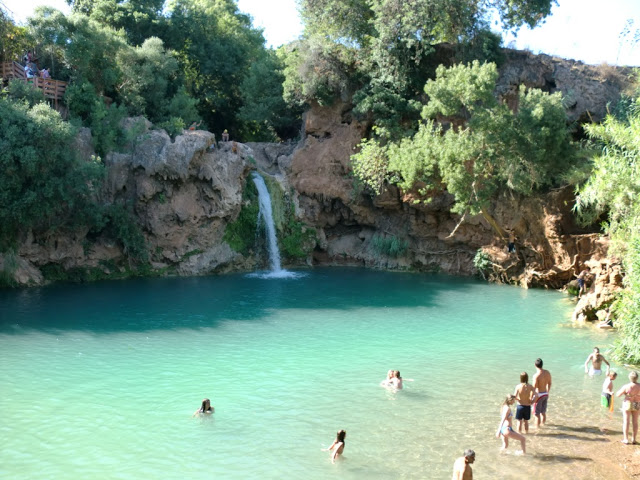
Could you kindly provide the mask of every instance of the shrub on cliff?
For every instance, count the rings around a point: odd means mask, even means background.
[[[96,214],[92,197],[92,192],[101,180],[102,170],[100,163],[79,161],[70,147],[75,135],[75,130],[70,124],[63,121],[57,112],[43,102],[32,107],[25,102],[17,102],[7,99],[0,99],[0,172],[0,240],[4,246],[16,242],[18,232],[24,232],[30,229],[45,230],[94,222]]]
[[[613,312],[620,334],[615,344],[614,356],[621,363],[629,363],[640,364],[640,181],[640,90],[634,100],[626,103],[624,111],[617,111],[615,115],[609,115],[601,125],[588,125],[586,129],[588,134],[601,148],[594,159],[592,175],[580,190],[576,209],[585,221],[591,221],[603,213],[608,212],[608,221],[605,226],[605,230],[610,236],[612,243],[611,253],[621,256],[625,271],[625,288],[614,305]]]
[[[436,79],[427,81],[424,89],[429,99],[423,109],[422,115],[424,120],[413,137],[394,141],[387,131],[382,131],[378,137],[361,143],[361,152],[352,157],[354,171],[360,180],[379,194],[385,181],[397,184],[406,192],[416,188],[423,199],[428,200],[430,194],[445,189],[455,197],[454,211],[461,214],[468,212],[472,214],[483,212],[490,199],[499,191],[507,189],[526,195],[538,189],[555,186],[562,174],[574,165],[575,151],[570,139],[562,97],[559,93],[550,95],[535,89],[520,88],[518,110],[514,113],[505,105],[498,102],[493,93],[498,75],[495,64],[481,64],[477,61],[467,65],[458,65],[450,68],[438,67]],[[452,123],[446,130],[434,121],[435,117],[448,120]]]

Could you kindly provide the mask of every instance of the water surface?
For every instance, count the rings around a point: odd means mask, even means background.
[[[574,442],[600,427],[619,429],[619,413],[610,419],[599,410],[599,392],[603,379],[584,378],[582,364],[595,344],[604,349],[611,338],[592,329],[572,328],[568,322],[572,304],[555,291],[527,290],[441,276],[379,272],[356,269],[313,270],[297,278],[268,279],[239,275],[181,279],[145,279],[0,292],[0,432],[4,441],[0,456],[0,477],[64,479],[97,478],[222,479],[331,478],[337,476],[348,479],[450,478],[453,461],[467,447],[477,451],[475,470],[477,478],[521,479],[524,468],[528,478],[608,478],[594,470]],[[494,437],[502,399],[515,388],[521,371],[536,372],[532,362],[541,356],[554,377],[547,432],[530,436],[530,457],[499,454],[500,442]],[[322,449],[332,442],[338,429],[348,430],[344,459],[333,466]],[[389,368],[399,369],[404,377],[413,379],[402,392],[392,393],[378,386]],[[204,396],[211,398],[217,412],[210,418],[190,417]]]

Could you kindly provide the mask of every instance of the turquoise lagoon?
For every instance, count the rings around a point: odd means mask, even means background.
[[[449,479],[453,462],[466,447],[477,450],[476,478],[608,478],[580,452],[578,439],[595,426],[620,430],[619,412],[610,419],[599,410],[600,379],[585,378],[582,365],[595,344],[605,348],[612,338],[591,328],[573,328],[569,321],[572,304],[558,292],[520,289],[443,276],[348,269],[319,269],[301,272],[297,278],[267,279],[245,275],[135,280],[8,291],[0,291],[0,430],[3,444],[0,455],[0,477],[58,479],[330,479]],[[528,457],[499,454],[499,441],[494,437],[502,399],[515,388],[521,371],[536,372],[532,362],[541,356],[554,381],[549,407],[549,434],[530,435]],[[333,465],[322,448],[331,443],[338,429],[348,430],[344,458]],[[388,369],[399,369],[407,380],[405,390],[395,393],[378,386]],[[204,397],[210,397],[217,413],[209,418],[191,417]]]

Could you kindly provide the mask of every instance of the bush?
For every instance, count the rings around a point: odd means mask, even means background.
[[[493,262],[491,257],[488,253],[481,249],[479,249],[476,254],[473,261],[474,266],[484,279],[485,278],[485,274],[489,272],[493,266]]]
[[[235,221],[228,224],[225,231],[223,238],[234,251],[247,255],[255,242],[259,209],[258,199],[258,190],[249,176],[246,181],[245,188],[243,192],[243,205],[239,214]]]
[[[404,254],[408,246],[408,241],[399,239],[395,236],[385,236],[376,234],[372,237],[370,245],[373,251],[378,254],[393,258],[396,258]]]

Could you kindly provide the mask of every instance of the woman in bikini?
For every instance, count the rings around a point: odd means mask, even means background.
[[[337,456],[342,454],[345,446],[345,442],[346,432],[345,430],[339,430],[337,434],[336,438],[330,447],[326,449],[323,449],[323,451],[332,451],[331,457],[332,463],[335,463]]]
[[[522,454],[526,454],[526,440],[524,436],[516,432],[512,428],[512,419],[513,415],[510,407],[515,403],[516,397],[513,395],[508,395],[503,403],[501,411],[501,420],[496,434],[496,438],[502,437],[503,445],[502,450],[508,449],[509,439],[512,438],[521,442],[522,450]]]
[[[198,414],[210,414],[214,413],[214,408],[210,403],[210,399],[207,398],[203,399],[203,400],[200,408],[194,412],[193,416],[197,415]]]
[[[638,431],[638,418],[640,414],[640,386],[637,382],[638,378],[638,372],[632,371],[629,375],[630,382],[622,387],[616,394],[616,396],[620,397],[624,395],[624,399],[622,407],[623,419],[623,444],[636,444]],[[631,419],[633,427],[633,434],[631,442],[629,442],[629,423]]]

